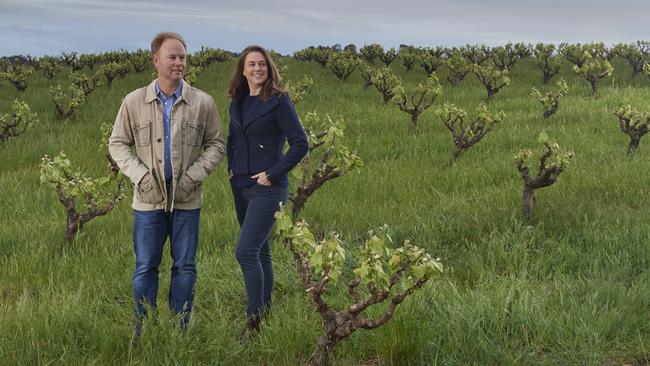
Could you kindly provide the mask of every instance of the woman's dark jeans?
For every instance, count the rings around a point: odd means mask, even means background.
[[[236,257],[242,270],[248,299],[247,312],[248,319],[260,316],[270,308],[274,279],[269,239],[270,233],[275,222],[274,213],[279,210],[279,202],[286,202],[288,191],[286,187],[274,185],[266,187],[258,184],[243,188],[233,187],[234,202],[237,216],[241,229],[236,251]]]

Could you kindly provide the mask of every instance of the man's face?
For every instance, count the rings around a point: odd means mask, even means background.
[[[183,77],[186,65],[186,51],[182,43],[175,39],[166,39],[162,44],[158,52],[153,57],[153,61],[157,71],[159,80],[163,82],[177,83],[180,82]]]

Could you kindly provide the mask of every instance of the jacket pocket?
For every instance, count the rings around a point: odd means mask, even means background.
[[[153,173],[147,173],[140,183],[136,187],[135,189],[138,201],[145,203],[152,204],[156,204],[162,202],[164,198],[156,181],[153,177]]]
[[[135,130],[135,134],[136,142],[138,146],[146,146],[150,145],[151,137],[151,124],[150,120],[145,122],[141,122],[136,125]]]
[[[198,185],[195,181],[194,181],[185,173],[180,180],[176,191],[175,200],[177,202],[189,202]]]
[[[191,121],[187,123],[186,138],[186,144],[189,146],[197,146],[201,145],[203,135],[205,127],[205,123],[195,121]]]

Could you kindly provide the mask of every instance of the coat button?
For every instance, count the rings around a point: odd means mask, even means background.
[[[161,163],[162,163],[162,159],[158,159],[158,162]]]
[[[161,138],[158,138],[157,141],[159,143],[162,141]]]

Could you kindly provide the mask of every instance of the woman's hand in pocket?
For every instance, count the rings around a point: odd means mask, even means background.
[[[260,172],[260,173],[253,175],[251,178],[256,180],[258,184],[266,186],[271,186],[271,182],[268,178],[268,174],[267,176],[266,172]]]

